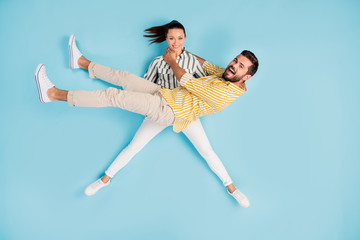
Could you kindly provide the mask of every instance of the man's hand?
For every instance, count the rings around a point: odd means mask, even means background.
[[[163,56],[164,61],[171,66],[175,63],[176,63],[176,59],[177,57],[176,52],[168,48],[167,48]]]

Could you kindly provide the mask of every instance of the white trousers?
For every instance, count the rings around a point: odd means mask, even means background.
[[[207,137],[205,132],[199,119],[186,126],[188,127],[182,131],[191,142],[200,154],[206,161],[209,166],[214,173],[218,176],[225,186],[232,184],[232,181],[221,161],[212,148]],[[112,178],[113,178],[116,173],[126,165],[127,165],[132,158],[154,137],[167,127],[166,125],[162,125],[151,120],[147,118],[145,119],[135,135],[133,139],[130,143],[117,157],[106,171],[105,174]]]

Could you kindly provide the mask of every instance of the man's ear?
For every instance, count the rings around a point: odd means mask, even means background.
[[[248,74],[244,76],[243,79],[245,81],[246,81],[252,77],[252,75]]]

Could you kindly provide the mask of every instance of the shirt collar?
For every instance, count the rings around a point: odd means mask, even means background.
[[[225,80],[222,76],[224,72],[225,69],[222,69],[224,70],[220,72],[218,76],[221,80],[225,82],[230,84],[238,89],[241,89],[243,91],[247,91],[247,88],[245,82],[242,83],[240,87],[230,82]]]
[[[185,47],[184,47],[181,54],[176,57],[178,58],[182,58],[186,50],[185,51]]]

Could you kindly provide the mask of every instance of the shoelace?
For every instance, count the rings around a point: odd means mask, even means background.
[[[245,197],[237,190],[233,193],[235,198],[235,195],[238,199],[239,197],[239,200],[245,200]]]
[[[40,78],[44,79],[44,83],[47,88],[53,87],[54,86],[50,81],[46,73],[46,71],[45,66],[43,66],[40,71]]]
[[[77,59],[79,57],[82,55],[78,48],[77,47],[75,40],[75,39],[74,37],[72,44],[72,49],[73,53]]]

